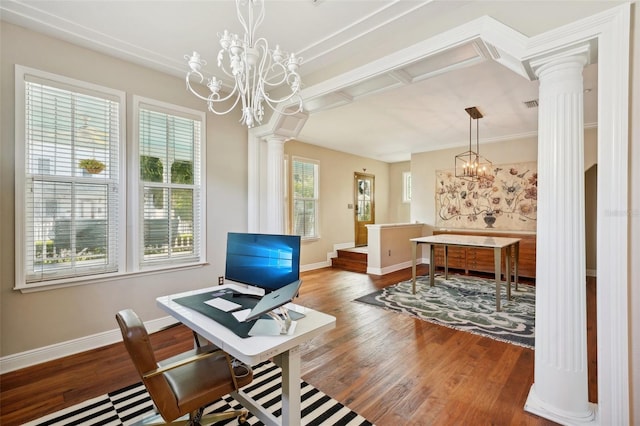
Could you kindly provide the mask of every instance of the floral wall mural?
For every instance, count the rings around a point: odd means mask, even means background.
[[[509,231],[536,231],[537,215],[537,162],[527,162],[514,164],[494,165],[493,169],[484,180],[470,182],[456,177],[453,169],[436,171],[436,227],[468,229],[491,229]]]

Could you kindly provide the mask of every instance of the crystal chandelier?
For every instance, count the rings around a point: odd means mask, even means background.
[[[207,62],[195,51],[190,55],[185,55],[189,68],[186,77],[187,88],[197,97],[207,102],[208,109],[215,114],[222,115],[232,111],[241,101],[242,115],[240,122],[248,127],[261,124],[264,114],[263,102],[279,114],[292,115],[302,111],[302,100],[299,94],[301,83],[298,69],[303,60],[293,53],[285,54],[277,44],[275,50],[270,50],[267,41],[263,38],[256,39],[256,30],[265,17],[264,0],[236,0],[236,9],[238,18],[245,31],[243,38],[226,30],[222,35],[218,34],[221,47],[217,59],[218,66],[226,76],[233,80],[233,88],[226,97],[221,94],[223,82],[215,77],[208,79],[207,86],[211,93],[206,97],[197,92],[190,83],[193,76],[202,84],[205,78],[201,71]],[[271,97],[268,91],[285,85],[289,87],[290,93],[280,98]],[[276,109],[276,104],[289,101],[298,108],[294,111],[288,106],[287,112]],[[227,110],[218,110],[220,104],[236,97],[233,103]],[[254,21],[254,9],[258,9],[257,17]],[[244,14],[241,8],[246,8]]]
[[[469,115],[469,150],[455,156],[455,177],[471,181],[481,180],[486,178],[491,174],[492,164],[490,161],[480,155],[479,148],[479,127],[478,120],[483,117],[482,113],[475,107],[464,108]],[[476,150],[472,151],[472,120],[476,120]]]

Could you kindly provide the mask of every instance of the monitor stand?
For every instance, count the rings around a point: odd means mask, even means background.
[[[295,332],[295,328],[297,324],[296,320],[304,317],[305,315],[288,309],[283,307],[279,307],[267,313],[270,319],[258,319],[249,332],[249,336],[264,336],[291,335]]]

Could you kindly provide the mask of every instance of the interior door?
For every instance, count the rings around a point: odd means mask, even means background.
[[[368,231],[365,225],[375,223],[375,175],[356,172],[354,174],[354,194],[355,216],[355,246],[365,246],[368,244]]]

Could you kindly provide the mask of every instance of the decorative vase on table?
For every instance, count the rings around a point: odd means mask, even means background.
[[[494,212],[487,212],[484,217],[483,219],[487,226],[485,227],[488,228],[493,228],[493,224],[495,223],[496,219],[496,218],[493,213]]]

